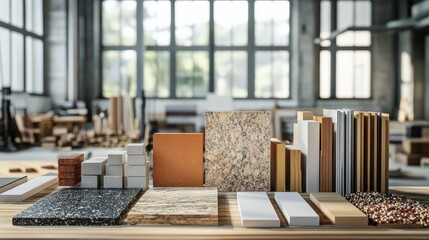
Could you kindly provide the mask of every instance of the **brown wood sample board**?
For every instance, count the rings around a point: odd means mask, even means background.
[[[154,179],[153,183],[154,187],[203,187],[203,133],[158,133],[153,135],[154,140],[153,144],[154,148],[153,153],[153,167]]]
[[[368,219],[366,215],[340,195],[336,193],[311,193],[310,198],[313,203],[336,225],[357,225],[363,226],[368,225]]]

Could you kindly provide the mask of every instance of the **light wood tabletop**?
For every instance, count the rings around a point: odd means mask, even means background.
[[[273,194],[269,194],[272,202],[281,221],[282,228],[245,228],[241,227],[238,207],[235,193],[219,193],[219,226],[204,227],[200,226],[129,226],[125,220],[122,225],[110,227],[94,227],[58,226],[53,227],[39,226],[28,227],[12,225],[12,217],[44,197],[54,192],[59,187],[55,185],[22,202],[18,203],[0,203],[0,238],[17,239],[56,239],[60,238],[73,239],[294,239],[298,238],[303,239],[429,239],[429,229],[418,226],[394,226],[390,225],[376,226],[369,225],[364,227],[350,226],[335,226],[310,202],[308,193],[302,195],[321,217],[321,226],[315,227],[293,227],[287,226],[286,222],[273,198]],[[0,161],[0,177],[10,177],[27,175],[29,179],[53,170],[41,168],[42,165],[56,165],[56,162],[30,161]],[[429,203],[429,187],[393,187],[391,192],[404,194],[414,199]],[[9,173],[9,168],[24,168],[31,167],[36,169],[39,173]]]

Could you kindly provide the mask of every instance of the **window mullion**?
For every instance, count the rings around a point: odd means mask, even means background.
[[[248,5],[249,3],[248,12],[248,44],[247,48],[248,64],[248,98],[254,98],[255,96],[255,1],[253,0],[249,0]]]

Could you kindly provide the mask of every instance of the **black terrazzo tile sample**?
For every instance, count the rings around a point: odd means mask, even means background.
[[[117,225],[121,223],[126,214],[143,193],[142,189],[92,189],[70,188],[65,188],[59,190],[51,195],[39,201],[27,209],[14,216],[12,220],[13,225],[34,226],[74,225],[81,226],[100,226]]]

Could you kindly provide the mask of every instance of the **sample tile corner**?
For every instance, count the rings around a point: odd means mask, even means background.
[[[203,187],[203,133],[156,133],[153,138],[153,187]]]
[[[218,225],[218,192],[216,188],[154,188],[147,191],[131,210],[127,216],[127,222],[132,225],[214,225]]]
[[[271,127],[271,116],[270,112],[262,111],[244,111],[242,112],[207,112],[205,116],[205,186],[212,187],[217,187],[220,192],[235,191],[270,191],[270,149]]]
[[[102,226],[117,225],[121,223],[128,211],[141,195],[141,189],[92,189],[70,188],[65,188],[57,191],[51,195],[39,201],[30,207],[14,216],[12,220],[12,225],[29,226],[47,226],[64,225],[87,226]]]

